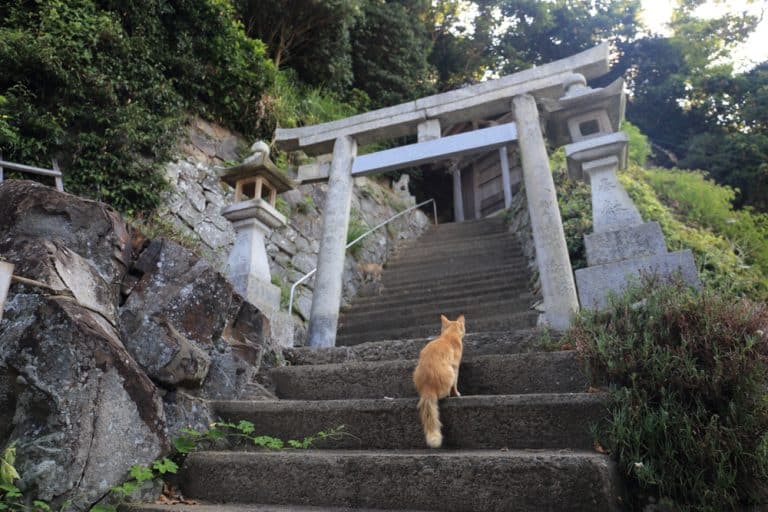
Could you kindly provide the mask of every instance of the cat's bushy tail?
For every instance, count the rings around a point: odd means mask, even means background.
[[[442,443],[442,438],[441,429],[442,425],[439,419],[438,399],[434,396],[421,396],[418,405],[419,414],[424,430],[427,445],[432,448],[439,448]]]

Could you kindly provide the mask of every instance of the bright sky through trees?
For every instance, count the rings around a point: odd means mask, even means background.
[[[745,70],[768,59],[768,16],[763,16],[762,20],[747,42],[736,50],[733,54],[736,70]],[[762,11],[768,9],[768,1],[756,1],[740,0],[716,1],[710,0],[696,10],[697,15],[705,18],[719,16],[727,12],[737,12],[748,11],[759,16]],[[642,0],[643,9],[642,14],[644,21],[652,32],[667,35],[669,31],[666,25],[670,18],[677,2],[668,0]]]

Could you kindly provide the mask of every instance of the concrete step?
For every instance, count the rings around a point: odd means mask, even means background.
[[[433,325],[435,330],[435,337],[440,331],[440,314],[445,315],[453,320],[461,314],[466,315],[466,330],[473,329],[473,322],[486,318],[526,312],[530,309],[531,303],[529,299],[503,300],[491,302],[485,302],[473,301],[471,294],[467,298],[450,302],[435,301],[416,306],[406,307],[405,309],[391,308],[373,312],[364,312],[360,314],[344,314],[339,319],[339,329],[345,334],[359,333],[371,330],[380,330],[400,327],[410,325]]]
[[[417,359],[422,348],[432,338],[423,337],[409,340],[374,341],[348,346],[341,346],[322,348],[296,347],[284,349],[284,356],[287,362],[294,366],[332,364],[360,361],[376,361],[409,360]],[[465,358],[482,355],[523,353],[538,350],[541,346],[541,332],[536,329],[523,329],[511,331],[466,333],[463,341]]]
[[[494,302],[500,300],[527,300],[529,304],[534,302],[532,293],[525,291],[521,292],[522,286],[514,286],[497,280],[488,282],[485,286],[472,285],[466,288],[458,289],[454,286],[445,286],[439,291],[434,291],[430,289],[413,290],[409,292],[396,295],[382,295],[374,297],[368,297],[366,301],[356,299],[351,306],[342,311],[342,315],[349,315],[380,311],[384,309],[391,311],[398,309],[403,309],[430,303],[441,305],[459,301],[486,302]]]
[[[362,509],[358,508],[352,509],[345,507],[322,507],[291,505],[238,504],[220,504],[199,502],[198,504],[192,505],[176,504],[172,505],[158,504],[133,504],[129,503],[118,506],[118,512],[349,512],[353,510],[357,512],[395,512],[381,509]],[[398,509],[397,512],[418,512],[420,511]]]
[[[443,399],[440,403],[440,419],[443,424],[444,446],[448,448],[529,449],[559,448],[588,449],[593,446],[594,440],[589,430],[590,424],[599,422],[606,414],[603,395],[584,393],[467,396]],[[265,401],[222,401],[210,402],[215,413],[226,420],[246,420],[254,422],[256,434],[274,436],[285,440],[300,439],[344,424],[346,434],[337,438],[317,441],[315,448],[330,449],[385,449],[396,450],[426,447],[423,431],[418,417],[416,398],[305,401],[291,400]]]
[[[434,337],[440,333],[439,316],[434,323],[406,325],[398,328],[372,329],[361,332],[347,333],[342,329],[337,336],[336,342],[337,346],[351,345],[371,341],[398,340]],[[468,319],[468,327],[476,332],[486,332],[523,329],[534,327],[538,319],[538,313],[532,310],[497,316]]]
[[[447,254],[436,259],[424,258],[419,258],[415,260],[404,262],[394,262],[386,265],[383,271],[388,273],[399,272],[433,267],[437,267],[441,268],[461,265],[465,267],[476,268],[517,264],[527,264],[527,260],[522,255],[503,250],[496,250],[492,252],[480,252],[478,251],[459,254]]]
[[[437,248],[444,247],[448,248],[453,247],[457,244],[463,244],[469,242],[481,243],[486,242],[491,243],[497,241],[507,241],[519,244],[519,240],[515,234],[505,231],[480,234],[445,237],[441,237],[430,234],[423,235],[417,239],[413,240],[407,245],[402,246],[400,254],[404,254],[413,250],[417,250],[425,248]]]
[[[472,451],[468,452],[420,451],[403,453],[383,452],[317,451],[277,452],[201,452],[191,454],[182,467],[182,489],[185,496],[216,502],[266,503],[361,508],[439,510],[444,512],[577,511],[599,512],[616,510],[618,491],[615,468],[606,456],[594,453],[553,451],[510,451]]]
[[[423,265],[416,267],[389,272],[383,272],[381,280],[381,284],[385,289],[398,287],[402,285],[435,284],[448,284],[460,279],[466,282],[467,276],[472,274],[486,277],[495,276],[500,279],[507,278],[519,279],[530,275],[530,270],[526,262],[511,260],[507,261],[484,262],[480,261],[463,264],[461,262],[441,265]]]
[[[454,237],[473,236],[497,232],[508,232],[509,228],[504,222],[498,221],[490,222],[483,220],[478,222],[470,221],[469,222],[441,224],[435,228],[429,230],[423,237],[427,238]]]
[[[410,275],[399,275],[395,273],[389,274],[385,271],[382,277],[381,286],[384,294],[393,294],[415,289],[450,287],[463,287],[474,284],[485,285],[490,281],[503,282],[519,282],[530,278],[531,272],[527,265],[516,263],[512,265],[494,266],[450,274],[437,269],[433,272],[417,272]]]
[[[503,247],[496,247],[487,249],[471,248],[466,250],[456,251],[447,251],[431,255],[426,255],[410,257],[399,259],[390,259],[385,266],[384,269],[388,271],[393,271],[399,269],[409,268],[427,264],[440,265],[451,262],[466,261],[470,261],[476,259],[481,259],[487,263],[494,261],[527,261],[521,251]]]
[[[398,262],[410,259],[439,257],[441,255],[453,253],[477,252],[495,250],[505,250],[511,252],[516,252],[522,255],[522,247],[510,234],[479,238],[463,239],[459,242],[450,242],[424,243],[420,240],[414,245],[400,250],[396,256],[389,260],[393,262]]]
[[[271,369],[269,373],[279,398],[293,400],[319,400],[417,397],[411,376],[416,365],[416,360],[396,360],[375,362],[356,362],[322,365],[288,366]],[[537,393],[572,393],[585,391],[588,387],[575,351],[537,352],[520,354],[465,357],[460,367],[458,388],[462,395],[507,395]]]

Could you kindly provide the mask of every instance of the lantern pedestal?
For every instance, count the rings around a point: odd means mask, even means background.
[[[235,188],[235,204],[225,207],[221,214],[233,224],[236,234],[235,244],[229,256],[226,268],[227,275],[235,290],[249,302],[257,306],[270,321],[271,337],[284,347],[294,346],[293,321],[287,313],[280,311],[281,289],[272,283],[265,243],[272,230],[286,225],[286,218],[275,209],[276,195],[294,187],[292,183],[268,158],[268,147],[262,143],[256,143],[252,149],[257,150],[241,164],[222,171],[221,180]]]
[[[600,309],[606,307],[610,293],[619,294],[644,274],[655,274],[664,280],[677,273],[687,282],[698,287],[700,283],[691,251],[668,253],[661,228],[657,222],[644,222],[636,206],[618,179],[617,172],[627,166],[628,136],[618,131],[624,112],[623,81],[618,80],[603,89],[591,89],[579,75],[574,75],[564,96],[558,100],[545,102],[545,107],[550,113],[548,128],[557,140],[564,143],[569,175],[572,179],[583,179],[591,185],[593,233],[584,236],[588,267],[574,271],[581,308]]]

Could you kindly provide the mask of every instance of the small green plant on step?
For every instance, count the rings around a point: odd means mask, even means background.
[[[253,423],[245,420],[237,422],[223,422],[213,423],[207,431],[199,431],[189,428],[181,430],[181,435],[173,439],[174,448],[181,454],[185,455],[197,450],[201,447],[210,448],[223,441],[227,441],[235,446],[255,446],[270,450],[281,450],[287,447],[299,449],[306,449],[319,440],[330,439],[336,439],[349,433],[344,432],[345,426],[341,425],[298,440],[283,441],[282,439],[264,435],[254,435],[255,427]]]
[[[209,429],[200,431],[189,428],[182,430],[181,435],[172,440],[174,452],[147,465],[136,464],[131,467],[128,474],[129,478],[122,484],[112,487],[102,502],[93,506],[90,512],[116,512],[120,504],[129,500],[148,483],[162,479],[172,474],[176,474],[185,457],[198,449],[219,446],[221,442],[227,441],[233,446],[254,446],[269,450],[296,449],[308,449],[318,441],[352,435],[345,431],[345,425],[340,425],[297,440],[283,440],[275,437],[263,435],[255,435],[255,425],[251,422],[242,420],[238,422],[219,422],[211,424]],[[0,455],[0,511],[17,512],[49,512],[53,510],[50,504],[41,500],[28,500],[14,483],[21,478],[14,465],[16,458],[16,448],[12,443]],[[68,501],[61,505],[60,510],[65,510],[71,505]]]

